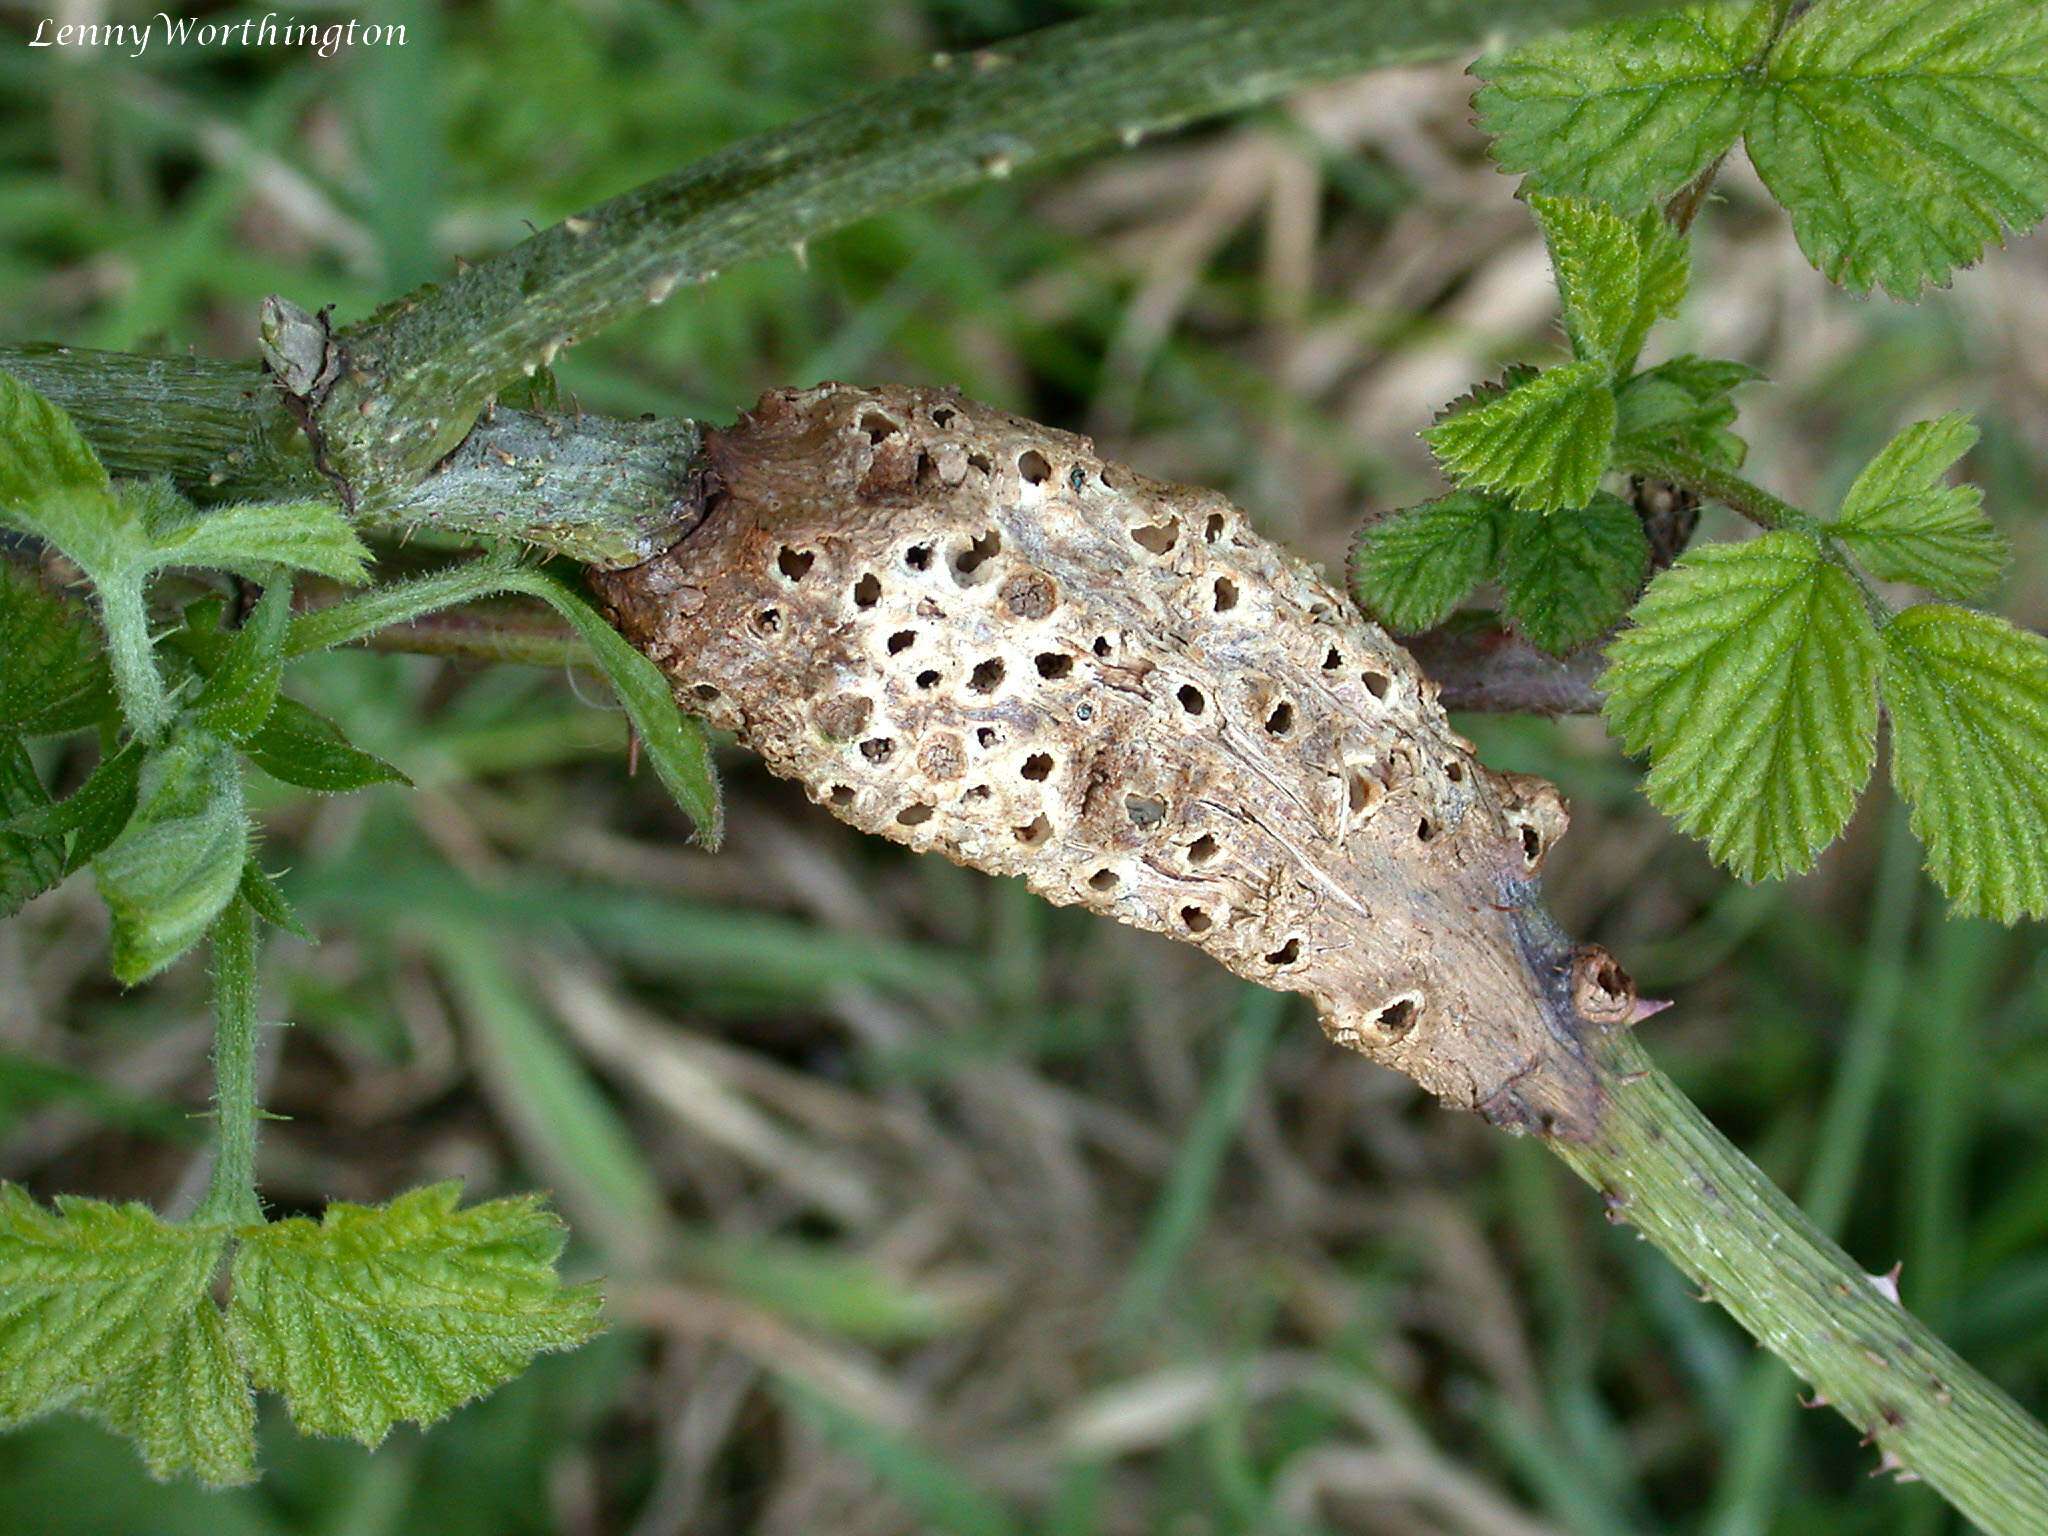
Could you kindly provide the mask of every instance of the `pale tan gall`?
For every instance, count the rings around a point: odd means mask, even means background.
[[[1574,1008],[1573,951],[1535,907],[1536,873],[1567,819],[1548,783],[1486,770],[1449,724],[1413,659],[1312,569],[1255,533],[1242,512],[1216,493],[1158,482],[1096,456],[1091,443],[938,390],[831,386],[775,393],[706,444],[703,521],[671,551],[643,566],[594,578],[619,627],[667,672],[684,706],[733,731],[831,812],[865,831],[1028,883],[1038,894],[1192,943],[1250,981],[1312,997],[1332,1039],[1410,1075],[1437,1096],[1511,1126],[1583,1134],[1598,1113],[1598,1092],[1581,1059],[1586,1030],[1610,1025]]]

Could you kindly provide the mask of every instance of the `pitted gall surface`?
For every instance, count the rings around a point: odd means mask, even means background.
[[[685,707],[738,734],[818,802],[859,828],[996,874],[1022,876],[1037,893],[1196,944],[1244,978],[1313,997],[1332,1038],[1410,1074],[1437,1095],[1510,1124],[1583,1132],[1598,1106],[1577,1054],[1579,1022],[1558,1013],[1568,961],[1531,939],[1532,875],[1566,823],[1562,801],[1547,783],[1488,772],[1450,727],[1412,659],[1310,568],[1255,534],[1240,511],[1215,493],[1158,482],[1096,456],[1090,443],[941,391],[827,387],[775,393],[705,448],[711,494],[703,525],[658,560],[594,578],[621,629],[665,670]]]

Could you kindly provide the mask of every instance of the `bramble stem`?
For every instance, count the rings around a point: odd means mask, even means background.
[[[1920,848],[1908,828],[1904,808],[1895,805],[1890,813],[1879,867],[1865,961],[1848,1019],[1841,1058],[1816,1127],[1813,1158],[1800,1187],[1799,1202],[1814,1223],[1832,1237],[1841,1230],[1876,1121],[1897,1025],[1908,998],[1907,958],[1920,884]],[[1729,1536],[1764,1532],[1783,1490],[1785,1461],[1794,1442],[1788,1424],[1795,1410],[1778,1362],[1759,1360],[1750,1367],[1739,1393],[1736,1432],[1728,1448],[1706,1529]]]
[[[1674,449],[1623,454],[1616,461],[1615,468],[1673,484],[1729,508],[1766,530],[1813,527],[1816,521],[1811,515],[1760,486],[1695,455]]]
[[[1888,1295],[1884,1277],[1868,1275],[1712,1125],[1682,1091],[1653,1066],[1631,1034],[1619,1031],[1595,1046],[1610,1100],[1591,1141],[1552,1140],[1552,1150],[1606,1199],[1611,1220],[1635,1226],[1751,1334],[1801,1374],[1821,1397],[1876,1443],[1883,1471],[1911,1469],[1991,1536],[2035,1536],[2048,1529],[2048,1432]]]
[[[238,897],[216,918],[211,935],[214,965],[215,1044],[214,1049],[215,1090],[213,1099],[215,1160],[208,1188],[193,1220],[240,1227],[265,1220],[255,1187],[254,1166],[257,1121],[259,1117],[255,1059],[258,1027],[256,965],[256,920],[248,903]]]
[[[958,57],[938,56],[930,69],[791,127],[756,136],[568,219],[378,314],[337,338],[346,366],[316,412],[328,464],[363,495],[416,479],[455,446],[491,397],[547,363],[560,348],[745,260],[788,250],[866,217],[1063,158],[1273,99],[1301,87],[1374,68],[1413,63],[1580,22],[1677,7],[1668,0],[1175,0],[1126,6]]]
[[[372,650],[539,667],[576,665],[594,669],[595,663],[586,645],[544,605],[522,599],[486,600],[401,619],[361,635],[361,643]],[[324,613],[351,599],[344,588],[301,580],[300,586],[309,599],[300,617]],[[302,643],[320,640],[315,631],[297,631]],[[311,649],[327,648],[313,643]]]
[[[1632,473],[1653,477],[1725,506],[1767,530],[1798,529],[1815,535],[1826,557],[1854,582],[1874,625],[1881,630],[1897,613],[1817,518],[1759,486],[1694,455],[1669,449],[1654,453],[1640,452],[1620,455],[1616,467]]]
[[[643,421],[570,413],[559,415],[500,408],[474,426],[454,454],[425,477],[385,480],[357,496],[352,517],[364,527],[403,533],[430,528],[486,541],[514,540],[599,567],[630,567],[671,544],[693,500],[695,458],[701,436],[697,423],[683,418]],[[254,365],[193,358],[160,358],[38,344],[0,347],[0,366],[65,410],[113,475],[128,477],[167,475],[187,494],[203,503],[334,496],[335,486],[316,468],[305,437],[286,411],[276,385]]]
[[[138,582],[112,581],[94,590],[107,643],[107,658],[124,719],[135,733],[144,740],[155,740],[169,723],[173,709],[154,655],[143,589]]]

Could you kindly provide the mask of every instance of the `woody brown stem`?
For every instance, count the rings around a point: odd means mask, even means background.
[[[1439,688],[1442,707],[1453,712],[1538,714],[1551,716],[1599,713],[1602,701],[1596,685],[1606,660],[1596,645],[1559,659],[1537,648],[1486,614],[1471,614],[1405,640],[1406,647]]]

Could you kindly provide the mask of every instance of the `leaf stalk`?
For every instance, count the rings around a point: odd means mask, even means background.
[[[261,1224],[265,1218],[255,1184],[255,1146],[260,1113],[256,1076],[257,1033],[259,1029],[256,964],[258,946],[255,915],[246,900],[236,897],[216,920],[212,932],[215,1023],[213,1108],[215,1159],[209,1185],[193,1219],[199,1223],[238,1227]]]

